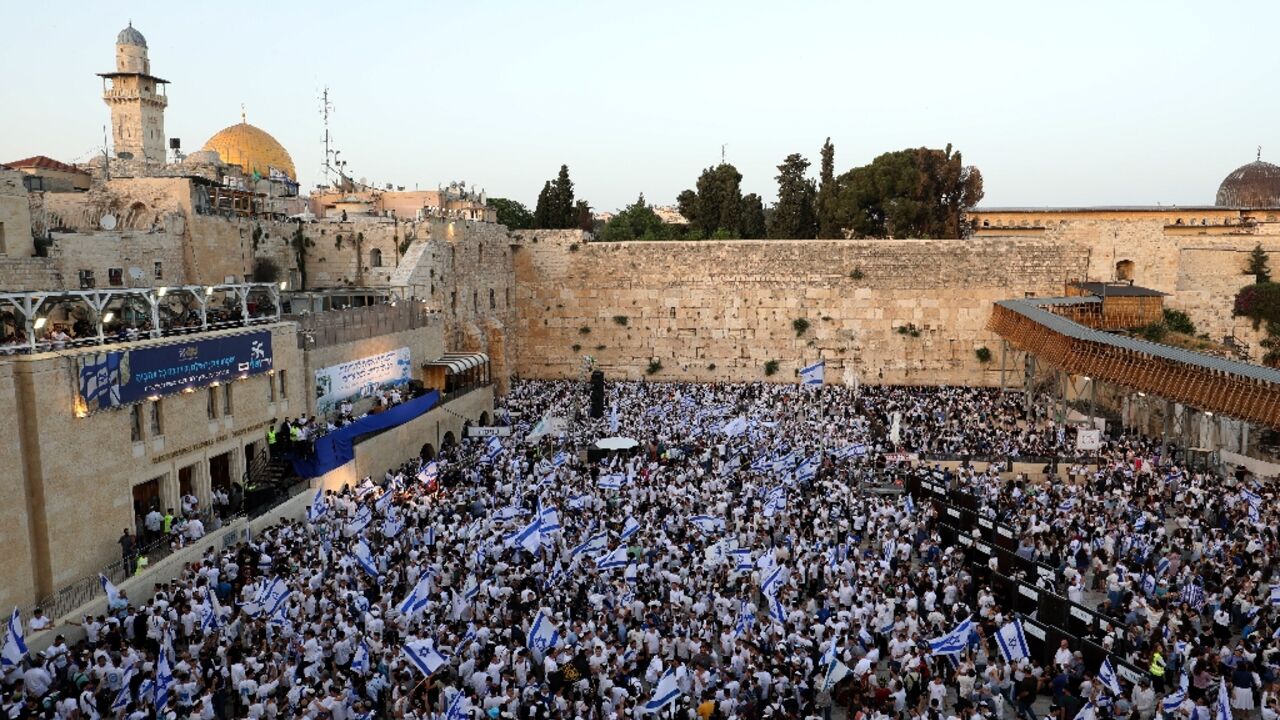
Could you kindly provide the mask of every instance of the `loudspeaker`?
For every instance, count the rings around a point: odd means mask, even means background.
[[[595,418],[602,418],[604,414],[604,375],[602,371],[597,370],[592,373],[590,380],[590,417]]]

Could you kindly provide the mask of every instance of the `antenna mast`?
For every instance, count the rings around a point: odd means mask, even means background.
[[[328,97],[328,88],[326,84],[322,94],[322,113],[324,129],[324,154],[322,166],[327,181],[329,176],[330,162],[330,143],[329,116],[332,106]]]
[[[107,141],[107,126],[103,125],[103,151],[104,161],[103,165],[104,173],[104,177],[106,180],[110,180],[110,176],[109,157]]]

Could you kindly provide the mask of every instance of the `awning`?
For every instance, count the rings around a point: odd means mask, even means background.
[[[448,374],[459,374],[469,369],[489,363],[489,357],[483,353],[446,353],[438,359],[424,363],[423,368],[436,367],[443,367]]]

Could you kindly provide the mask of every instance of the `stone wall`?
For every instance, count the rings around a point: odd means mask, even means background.
[[[962,241],[882,240],[850,241],[749,241],[654,243],[593,243],[574,231],[516,233],[519,244],[515,254],[518,320],[517,370],[528,377],[565,377],[580,372],[582,354],[592,354],[609,376],[666,380],[761,380],[768,360],[779,363],[772,381],[793,382],[800,367],[824,358],[828,382],[998,385],[1000,339],[985,329],[991,302],[1025,294],[1059,295],[1067,278],[1083,275],[1089,257],[1086,248],[1036,238]],[[992,351],[993,361],[980,364],[975,352],[984,346]],[[654,360],[663,368],[650,376],[646,371]],[[792,324],[799,319],[809,324],[802,333]]]
[[[30,202],[23,181],[23,173],[0,168],[0,256],[12,258],[30,258],[34,251]]]

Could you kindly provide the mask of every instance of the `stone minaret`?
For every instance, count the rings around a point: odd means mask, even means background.
[[[168,100],[162,91],[167,81],[151,75],[146,40],[131,24],[119,33],[116,44],[116,72],[98,74],[104,78],[104,102],[110,107],[114,157],[163,164],[166,160],[166,139],[164,129],[164,112]]]

